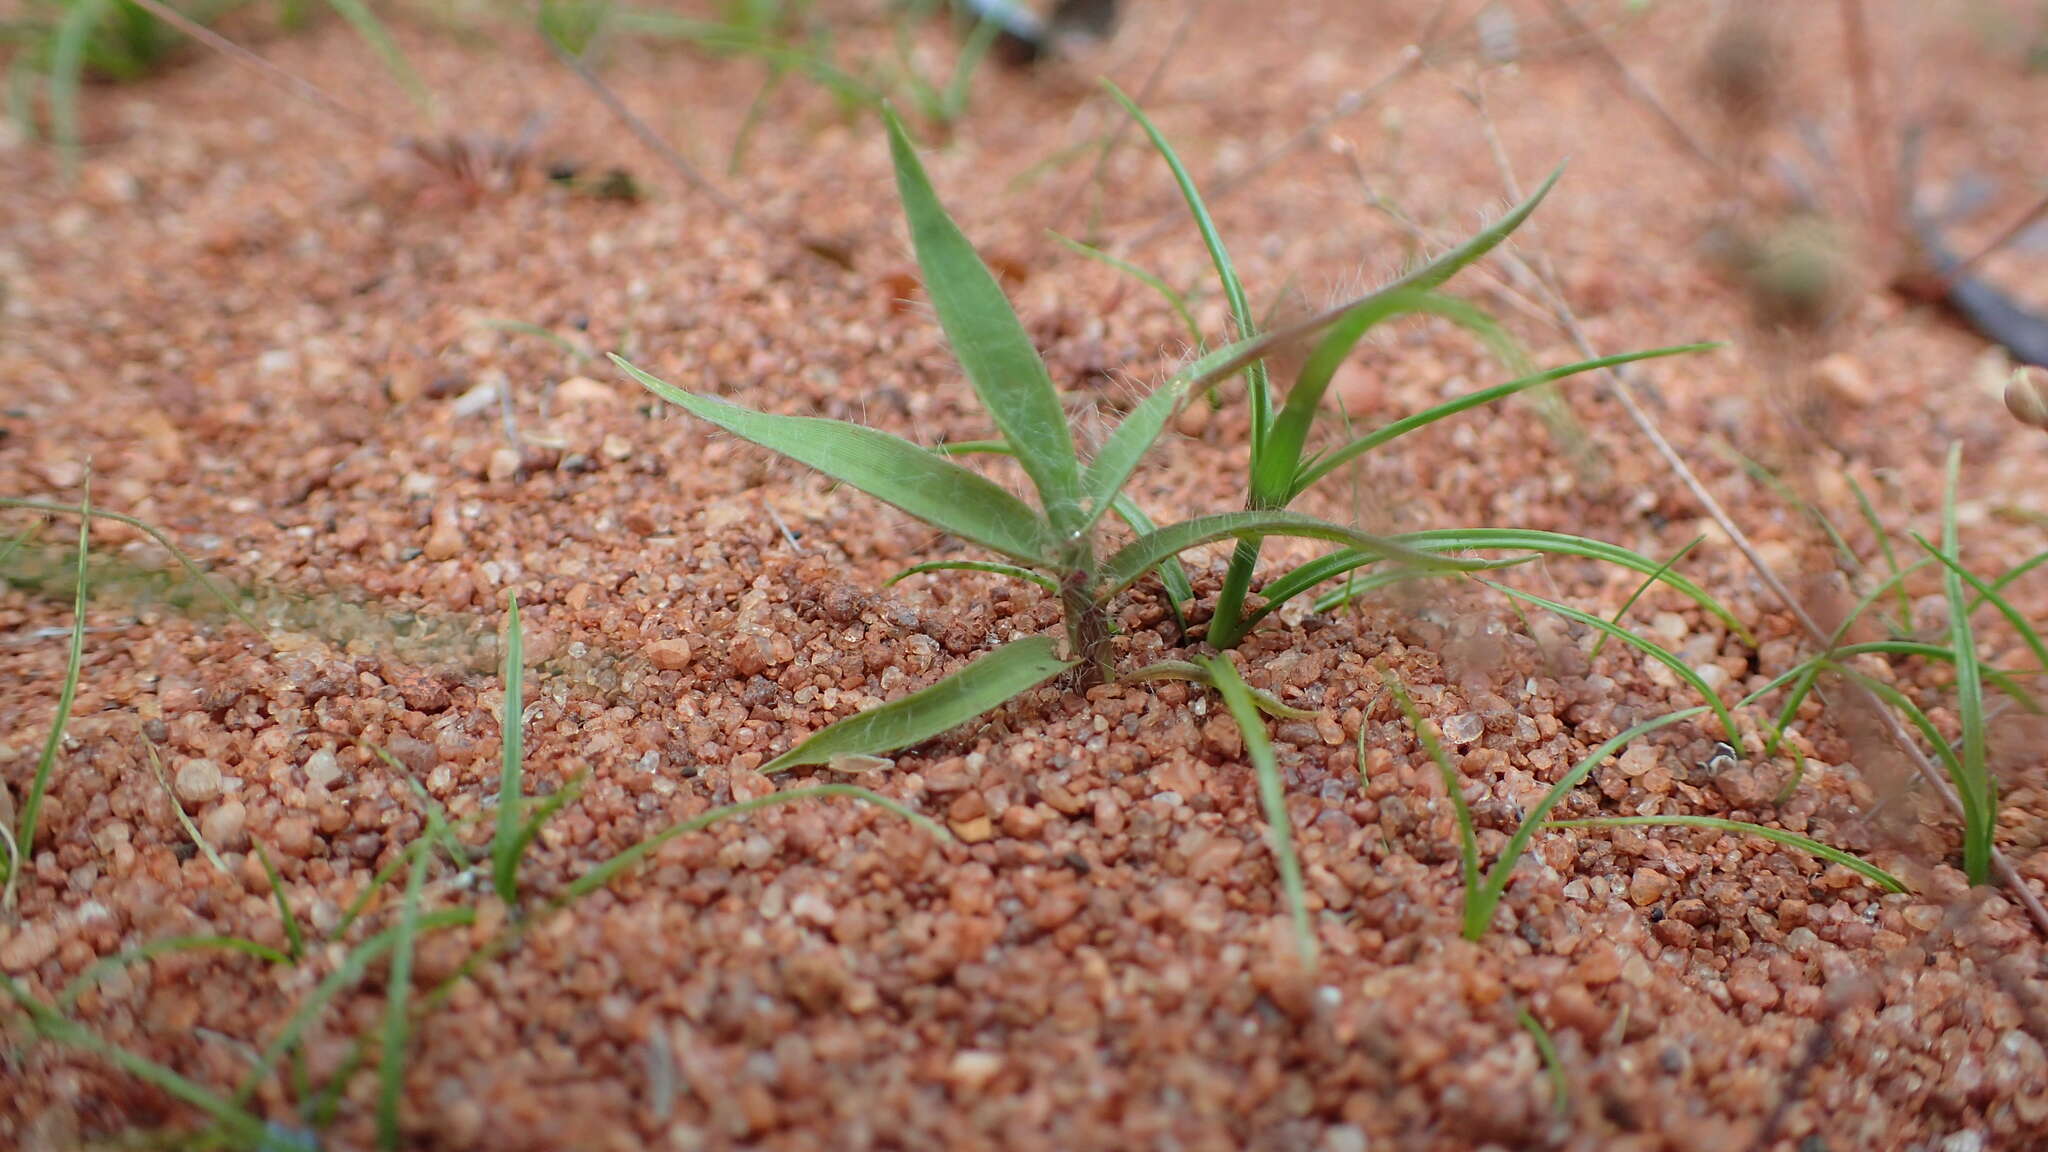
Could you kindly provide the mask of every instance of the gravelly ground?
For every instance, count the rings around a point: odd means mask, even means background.
[[[0,969],[48,996],[97,957],[179,933],[284,938],[251,843],[272,849],[300,915],[321,930],[426,826],[414,780],[456,819],[490,811],[499,745],[495,633],[514,593],[529,625],[528,771],[538,792],[586,781],[539,841],[524,882],[542,894],[676,820],[780,786],[753,770],[808,730],[939,677],[995,642],[1055,626],[1058,606],[1036,591],[962,573],[880,582],[956,546],[850,492],[662,410],[608,370],[484,321],[523,320],[762,408],[856,418],[929,442],[986,435],[914,284],[878,127],[794,83],[771,102],[742,174],[724,181],[765,230],[681,189],[543,53],[509,35],[477,45],[410,24],[403,40],[442,102],[431,129],[343,29],[263,44],[266,54],[403,132],[513,133],[539,113],[536,160],[627,165],[656,196],[632,206],[522,180],[479,198],[216,59],[89,100],[87,161],[67,191],[48,151],[14,143],[0,169],[0,492],[75,502],[90,464],[95,502],[148,520],[260,600],[261,634],[133,575],[168,559],[138,532],[107,523],[79,699],[15,912],[0,924]],[[1898,897],[1772,843],[1686,829],[1543,834],[1481,944],[1462,942],[1452,812],[1383,680],[1396,673],[1450,739],[1490,862],[1525,809],[1591,746],[1691,699],[1661,666],[1475,592],[1439,590],[1266,625],[1238,655],[1249,680],[1318,717],[1274,726],[1324,961],[1296,966],[1242,738],[1210,697],[1178,683],[1039,690],[862,781],[952,826],[948,845],[885,813],[838,803],[781,807],[670,844],[646,869],[539,923],[420,1024],[408,1065],[404,1143],[417,1148],[837,1147],[2023,1149],[2048,1141],[2042,938],[2007,897],[1964,893],[1955,828],[1857,718],[1809,704],[1797,738],[1811,762],[1792,800],[1773,803],[1789,763],[1711,765],[1716,731],[1680,724],[1597,770],[1564,815],[1702,813],[1765,821],[1865,854],[1916,886]],[[1360,176],[1435,233],[1460,235],[1504,196],[1469,89],[1476,84],[1523,181],[1569,154],[1570,171],[1521,244],[1550,258],[1602,350],[1721,337],[1724,350],[1648,366],[1662,423],[1772,560],[1822,604],[1859,576],[1736,452],[1760,459],[1829,512],[1856,553],[1878,563],[1845,478],[1858,478],[1899,529],[1933,533],[1945,443],[1963,441],[1966,557],[1992,573],[2043,548],[2048,443],[2006,418],[1981,341],[1882,291],[1867,259],[1825,329],[1783,334],[1702,250],[1722,225],[1756,228],[1786,196],[1770,165],[1801,167],[1838,211],[1863,196],[1832,11],[1780,18],[1785,67],[1761,121],[1716,114],[1698,79],[1712,15],[1668,5],[1606,33],[1741,176],[1735,189],[1702,175],[1527,3],[1522,63],[1480,71],[1457,44],[1217,206],[1254,294],[1322,301],[1399,268],[1407,234],[1367,203]],[[1102,197],[1069,198],[1088,162],[1040,165],[1115,123],[1086,82],[1099,69],[1138,89],[1179,16],[1157,5],[1089,59],[1036,77],[989,71],[952,142],[926,157],[943,196],[995,259],[1087,434],[1185,355],[1171,314],[1143,290],[1041,238],[1044,226],[1126,240],[1177,209],[1163,166],[1133,140],[1110,163]],[[1737,696],[1804,653],[1795,625],[1601,391],[1586,381],[1564,391],[1591,462],[1575,467],[1532,404],[1435,427],[1370,460],[1312,509],[1384,528],[1493,524],[1581,532],[1662,557],[1705,532],[1684,567],[1755,629],[1755,647],[1670,593],[1648,594],[1630,619]],[[1228,177],[1397,64],[1424,14],[1213,3],[1147,103],[1199,171]],[[1891,112],[1929,125],[1921,181],[1936,198],[1983,184],[1991,202],[1951,227],[1962,248],[2020,210],[2041,180],[2042,84],[1955,15],[1879,4]],[[220,1087],[341,959],[338,945],[289,970],[209,953],[140,964],[81,998],[77,1017],[100,1037]],[[194,1117],[100,1062],[26,1039],[10,1018],[0,1144],[52,1148]],[[25,791],[62,681],[69,588],[0,593],[0,800]],[[618,43],[603,74],[711,170],[760,82],[756,65]],[[1454,331],[1413,324],[1360,356],[1336,388],[1356,420],[1381,421],[1499,377]],[[1159,516],[1235,505],[1245,430],[1239,410],[1192,409],[1133,490]],[[2048,882],[2048,782],[2039,721],[2012,712],[1996,728],[2003,847],[2037,889]],[[425,938],[415,981],[431,988],[506,921],[504,910],[437,865],[429,907],[480,907],[478,923]],[[317,1083],[383,1015],[381,965],[310,1034]],[[1556,560],[1516,573],[1522,587],[1611,613],[1637,578]],[[1123,605],[1120,662],[1132,668],[1178,642],[1153,595]],[[1206,256],[1177,224],[1132,253],[1176,285],[1203,282]],[[1576,356],[1477,273],[1462,282],[1549,363]],[[361,1072],[322,1146],[368,1147],[376,1076]],[[2020,244],[1983,273],[2048,303],[2041,253]],[[147,759],[151,746],[230,876],[193,851]],[[1571,1091],[1561,1111],[1519,1008],[1548,1027]],[[850,52],[887,41],[871,12],[845,12]],[[290,1123],[298,1097],[281,1081],[256,1096],[265,1115]],[[798,235],[843,244],[850,270],[807,256]],[[1935,699],[1944,673],[1906,663],[1899,681]],[[1919,623],[1940,619],[1932,576],[1913,586]],[[2048,583],[2012,586],[2038,619]],[[1191,564],[1212,594],[1223,555]],[[386,900],[347,941],[393,922]]]

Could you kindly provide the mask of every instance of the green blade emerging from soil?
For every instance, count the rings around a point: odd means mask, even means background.
[[[1252,692],[1227,657],[1209,656],[1200,660],[1239,728],[1256,774],[1262,807],[1267,819],[1269,845],[1276,859],[1293,924],[1299,957],[1304,966],[1313,968],[1317,959],[1317,941],[1306,903],[1305,883],[1293,842],[1284,788],[1272,745]]]
[[[960,671],[927,688],[827,726],[762,767],[763,773],[775,773],[799,766],[825,764],[840,756],[877,755],[915,745],[967,722],[1074,665],[1056,656],[1051,638],[1035,637],[1010,643],[978,659]]]
[[[1697,827],[1754,836],[1801,851],[1852,870],[1887,892],[1903,893],[1911,890],[1906,884],[1888,872],[1864,861],[1855,855],[1793,832],[1753,823],[1699,815],[1655,815],[1634,817],[1601,817],[1549,822],[1545,828],[1576,828],[1662,826]]]

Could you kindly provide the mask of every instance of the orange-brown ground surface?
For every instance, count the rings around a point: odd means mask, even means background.
[[[0,969],[46,1000],[98,958],[176,935],[237,934],[282,947],[282,923],[252,845],[266,845],[313,943],[296,966],[210,951],[130,965],[77,1000],[82,1032],[224,1093],[352,946],[398,922],[392,894],[330,944],[324,933],[427,826],[427,796],[481,844],[496,796],[502,695],[495,636],[516,593],[527,624],[526,774],[536,794],[583,782],[526,861],[528,932],[417,1017],[405,1058],[403,1148],[1856,1149],[2024,1149],[2048,1146],[2044,937],[2009,895],[1962,884],[1958,824],[1839,692],[1797,719],[1805,774],[1780,804],[1792,759],[1718,759],[1710,722],[1671,727],[1596,770],[1560,815],[1710,814],[1763,822],[1861,853],[1915,887],[1901,896],[1773,842],[1690,828],[1541,833],[1482,941],[1461,940],[1456,830],[1441,782],[1386,685],[1397,674],[1447,738],[1490,865],[1525,810],[1590,747],[1695,697],[1641,653],[1482,590],[1435,583],[1325,615],[1282,612],[1235,654],[1248,680],[1317,718],[1273,725],[1322,961],[1299,968],[1241,734],[1205,690],[1177,682],[1039,689],[859,780],[951,826],[956,843],[844,800],[778,807],[674,841],[638,872],[560,911],[545,901],[602,858],[714,805],[800,784],[754,770],[810,730],[940,677],[1001,640],[1057,627],[1057,602],[1034,588],[961,572],[881,583],[908,563],[973,555],[908,519],[659,405],[605,365],[489,321],[522,321],[758,408],[857,419],[928,443],[990,434],[916,286],[879,123],[794,78],[764,101],[738,173],[724,159],[765,76],[761,62],[616,37],[597,70],[751,218],[686,187],[503,13],[433,9],[395,21],[437,104],[422,113],[343,24],[253,43],[280,65],[371,115],[368,133],[216,56],[131,88],[90,88],[76,182],[47,147],[12,140],[0,171],[0,495],[96,504],[144,519],[251,597],[260,630],[215,612],[147,536],[102,522],[77,704],[0,943]],[[1091,80],[1106,71],[1144,100],[1202,180],[1259,308],[1324,304],[1397,272],[1417,246],[1390,203],[1441,246],[1506,201],[1488,127],[1523,185],[1571,164],[1515,249],[1550,262],[1600,351],[1719,338],[1721,350],[1644,366],[1647,407],[1770,562],[1823,612],[1886,571],[1848,480],[1866,489],[1908,562],[1938,529],[1943,454],[1961,442],[1964,559],[1992,574],[2048,546],[2048,437],[2007,417],[1989,344],[1884,288],[1892,259],[1866,209],[1889,194],[1903,126],[1923,126],[1916,185],[1962,249],[2021,212],[2048,179],[2048,78],[2023,68],[2029,6],[1871,4],[1875,138],[1860,128],[1835,4],[1763,19],[1764,39],[1726,49],[1725,6],[1588,4],[1587,20],[1721,167],[1695,162],[1544,3],[1508,3],[1514,60],[1479,52],[1472,5],[1213,2],[1185,27],[1182,4],[1135,4],[1114,40],[1031,74],[986,68],[956,129],[916,123],[939,193],[996,263],[1087,439],[1187,355],[1174,315],[1147,289],[1048,240],[1046,227],[1097,240],[1185,289],[1213,283],[1163,164],[1133,132],[1091,186],[1092,149],[1119,121]],[[1488,525],[1580,532],[1680,563],[1756,632],[1752,645],[1673,593],[1652,590],[1627,618],[1735,698],[1812,652],[1810,643],[1598,380],[1563,387],[1569,422],[1524,401],[1451,420],[1375,455],[1304,505],[1378,530]],[[0,1016],[0,1145],[64,1149],[205,1120],[97,1055],[44,1038]],[[18,553],[0,604],[0,799],[20,807],[58,701],[71,615],[63,517]],[[1407,323],[1356,356],[1334,388],[1354,423],[1375,424],[1505,377],[1474,341],[1439,323]],[[1132,488],[1161,519],[1242,502],[1244,407],[1189,409]],[[1993,722],[2001,848],[2038,893],[2048,880],[2048,732],[2011,708]],[[1804,186],[1839,244],[1842,284],[1821,297],[1760,291],[1715,253],[1782,231]],[[423,997],[508,921],[484,880],[436,856],[423,907],[478,915],[421,939],[413,981]],[[379,961],[307,1033],[304,1070],[317,1089],[384,1020],[390,973]],[[1498,261],[1458,281],[1548,364],[1579,358]],[[1619,610],[1641,577],[1592,562],[1549,560],[1506,578],[1597,614]],[[527,163],[479,189],[397,141],[517,136],[533,122]],[[1119,604],[1119,664],[1133,668],[1180,643],[1150,583]],[[893,32],[878,4],[826,5],[844,60],[889,59]],[[321,1148],[373,1146],[375,1059],[350,1075]],[[2021,298],[2048,305],[2048,253],[2023,237],[1979,269]],[[614,202],[547,183],[543,167],[627,168],[649,199]],[[1954,733],[1948,670],[1903,660],[1888,672]],[[308,1093],[281,1072],[252,1101],[281,1130],[301,1125]],[[1931,567],[1909,581],[1912,626],[1941,633],[1940,578]],[[1426,35],[1431,50],[1359,111],[1332,117]],[[941,23],[915,26],[914,48],[942,76],[956,41]],[[2028,653],[1984,615],[1987,657],[2023,669]],[[1555,1039],[1562,1103],[1521,1010]],[[2048,610],[2039,572],[2009,590],[2031,618]],[[1224,552],[1190,555],[1198,591],[1214,594]],[[1213,287],[1195,305],[1212,337],[1226,329]],[[800,240],[830,240],[851,267],[814,258]],[[226,870],[181,829],[172,792]],[[1794,499],[1827,514],[1854,565]]]

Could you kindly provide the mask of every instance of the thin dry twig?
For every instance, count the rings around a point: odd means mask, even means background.
[[[1050,218],[1055,221],[1064,221],[1088,189],[1100,186],[1112,157],[1127,139],[1134,123],[1129,116],[1119,116],[1116,127],[1084,179],[1076,183],[1069,191]],[[1138,89],[1134,99],[1142,107],[1150,102],[1166,73],[1167,66],[1177,57],[1179,48],[1195,19],[1209,0],[1186,0],[1182,15],[1145,80]]]
[[[1555,19],[1573,36],[1582,40],[1601,61],[1624,94],[1650,112],[1666,136],[1724,187],[1733,188],[1734,176],[1691,130],[1684,126],[1658,97],[1579,16],[1565,0],[1546,0]]]
[[[770,230],[743,206],[714,185],[665,140],[632,111],[615,92],[598,77],[584,61],[557,42],[554,36],[543,34],[543,38],[554,55],[617,120],[688,185],[718,206],[721,210],[765,233]]]
[[[151,15],[206,46],[252,69],[291,93],[333,115],[354,129],[381,143],[391,139],[391,134],[383,130],[372,117],[344,103],[309,81],[282,68],[249,49],[196,22],[160,0],[133,0]]]
[[[1722,505],[1689,466],[1636,398],[1636,374],[1625,365],[1601,370],[1610,393],[1669,468],[1728,537],[1768,589],[1816,643],[1828,645],[1832,637],[1778,575]],[[1963,813],[1962,802],[1951,782],[1910,734],[1898,716],[1865,687],[1852,681],[1847,688],[1879,716],[1888,739],[1911,759],[1919,776],[1958,817]],[[1534,262],[1536,276],[1561,328],[1584,358],[1593,359],[1598,355],[1563,292],[1550,262],[1539,255]],[[1995,844],[1990,848],[1993,870],[2044,935],[2048,935],[2048,911],[2007,856]],[[1520,200],[1520,187],[1480,93],[1475,98],[1485,133],[1510,196]]]
[[[2048,218],[2048,193],[2041,198],[2009,225],[1982,246],[1958,262],[1942,279],[1950,286],[1969,273],[1986,259],[2012,242],[2043,218]]]
[[[1278,162],[1319,138],[1335,124],[1360,112],[1421,65],[1425,48],[1418,43],[1402,48],[1393,67],[1367,88],[1345,92],[1332,107],[1306,125],[1286,141],[1264,153],[1245,168],[1228,176],[1216,177],[1204,183],[1203,199],[1212,210],[1223,199],[1255,182]],[[1177,210],[1163,215],[1116,247],[1120,254],[1127,255],[1180,226],[1181,215]]]

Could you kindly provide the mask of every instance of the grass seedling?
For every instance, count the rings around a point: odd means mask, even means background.
[[[1207,656],[1201,660],[1224,703],[1238,725],[1255,772],[1262,808],[1266,817],[1268,843],[1274,854],[1293,925],[1298,957],[1305,968],[1314,968],[1318,953],[1316,934],[1308,913],[1305,886],[1292,835],[1283,782],[1259,707],[1232,662],[1225,656]]]
[[[1283,510],[1324,477],[1395,438],[1468,409],[1597,368],[1706,349],[1712,345],[1694,344],[1600,358],[1537,373],[1523,373],[1513,381],[1463,396],[1318,453],[1309,453],[1309,436],[1335,372],[1376,325],[1405,315],[1436,315],[1470,331],[1518,371],[1527,362],[1504,331],[1476,307],[1434,291],[1497,246],[1527,219],[1555,184],[1560,173],[1554,173],[1539,189],[1492,226],[1438,259],[1413,270],[1346,311],[1313,348],[1286,397],[1278,404],[1264,363],[1250,364],[1246,373],[1250,421],[1250,461],[1245,507],[1252,511]],[[1219,648],[1235,647],[1262,615],[1314,584],[1344,573],[1330,557],[1314,563],[1317,581],[1284,578],[1267,587],[1267,604],[1259,613],[1247,614],[1246,606],[1260,552],[1259,537],[1241,539],[1231,560],[1208,630],[1209,643]],[[1106,81],[1109,91],[1144,130],[1171,171],[1207,248],[1239,338],[1253,337],[1256,330],[1245,289],[1191,175],[1169,143],[1135,103]],[[1377,558],[1355,557],[1361,564]]]
[[[0,39],[19,43],[10,68],[8,94],[12,117],[25,136],[35,137],[34,90],[40,79],[49,108],[50,137],[61,153],[67,174],[75,169],[79,144],[79,96],[88,77],[129,82],[161,70],[183,46],[183,37],[151,9],[165,7],[149,0],[30,0],[24,18],[0,27]],[[325,0],[380,57],[386,68],[423,110],[431,106],[428,92],[366,0]],[[171,9],[168,18],[182,17],[199,26],[210,25],[228,12],[249,6],[251,0],[188,0]],[[297,0],[279,4],[281,22],[289,27],[303,23]]]
[[[1478,851],[1475,829],[1469,806],[1463,794],[1463,779],[1452,763],[1433,726],[1420,715],[1404,685],[1396,678],[1389,676],[1388,686],[1398,706],[1426,752],[1437,765],[1441,781],[1452,806],[1458,834],[1461,885],[1466,893],[1468,922],[1471,915],[1470,904],[1480,890]]]
[[[899,120],[886,116],[900,193],[928,293],[963,371],[1037,495],[1036,507],[977,473],[905,440],[855,424],[758,412],[676,388],[618,358],[620,366],[650,391],[702,419],[826,474],[940,529],[995,552],[1017,571],[1035,573],[1058,590],[1068,647],[1059,655],[1044,637],[1015,641],[977,660],[940,684],[881,710],[826,728],[766,767],[777,770],[841,755],[886,752],[924,740],[1074,666],[1086,685],[1111,674],[1110,599],[1182,552],[1215,541],[1271,534],[1337,541],[1363,553],[1424,568],[1465,569],[1482,565],[1427,553],[1327,521],[1284,511],[1246,511],[1201,517],[1145,532],[1105,559],[1095,552],[1096,525],[1119,503],[1127,479],[1191,389],[1228,377],[1289,332],[1214,352],[1137,404],[1084,467],[1048,373],[996,280],[943,209]],[[1306,330],[1344,320],[1341,311],[1317,317]]]
[[[10,902],[14,894],[16,874],[25,869],[32,856],[41,806],[59,753],[77,692],[82,665],[88,583],[91,512],[90,478],[82,500],[77,545],[73,621],[70,635],[66,669],[55,714],[21,810],[4,885],[0,885],[0,891]]]
[[[501,775],[497,801],[496,830],[491,843],[492,880],[499,897],[507,906],[517,903],[517,872],[522,845],[523,763],[523,635],[516,596],[511,599],[504,639]]]
[[[387,992],[379,1062],[379,1087],[376,1126],[379,1149],[394,1152],[400,1147],[399,1110],[403,1092],[406,1041],[409,1033],[408,1007],[412,990],[412,971],[419,920],[421,894],[428,857],[424,852],[415,855],[410,868],[394,942]]]
[[[260,841],[252,841],[252,850],[257,854],[278,909],[289,947],[289,959],[294,962],[301,960],[305,953],[305,944],[302,929],[289,901],[280,875],[267,851]]]
[[[1705,536],[1698,536],[1681,547],[1654,572],[1641,581],[1619,609],[1610,617],[1610,623],[1618,627],[1643,594],[1668,575],[1670,571],[1683,557],[1704,540]],[[1595,641],[1588,658],[1596,660],[1611,635],[1604,631]]]
[[[1584,780],[1594,768],[1635,739],[1705,712],[1704,707],[1693,707],[1637,724],[1598,746],[1563,776],[1525,816],[1492,866],[1474,888],[1468,889],[1463,916],[1463,936],[1474,943],[1483,937],[1516,866],[1550,811]]]
[[[1952,442],[1946,461],[1942,513],[1941,549],[1935,554],[1943,562],[1943,585],[1948,607],[1949,638],[1952,647],[1961,735],[1961,748],[1953,783],[1964,802],[1964,870],[1973,886],[1990,883],[1990,855],[1996,832],[1996,781],[1987,769],[1983,672],[1972,629],[1969,602],[1964,595],[1956,504],[1962,445]]]

